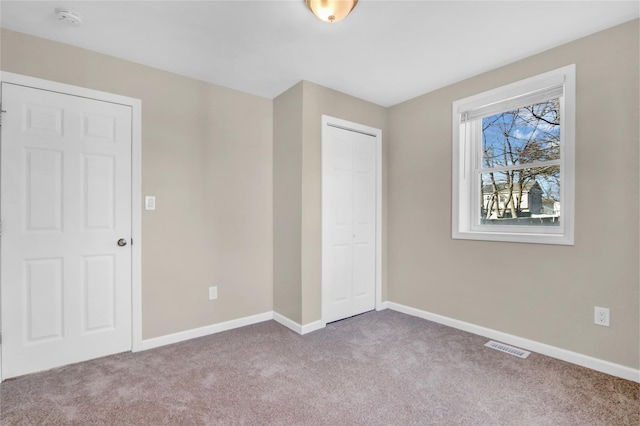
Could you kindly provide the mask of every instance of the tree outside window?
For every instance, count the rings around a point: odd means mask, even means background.
[[[560,159],[560,100],[556,98],[543,102],[482,118],[482,161],[481,186],[481,220],[483,224],[541,224],[555,226],[559,225],[560,213],[560,167],[557,163]]]

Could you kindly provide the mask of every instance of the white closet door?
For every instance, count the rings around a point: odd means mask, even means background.
[[[131,107],[21,86],[2,83],[3,120],[2,124],[1,197],[2,236],[1,273],[3,342],[2,347],[2,370],[4,378],[20,375],[129,350],[131,345]]]
[[[375,228],[376,188],[376,137],[326,125],[323,134],[323,256],[322,260],[323,286],[323,321],[331,322],[375,309],[375,276],[376,236]]]

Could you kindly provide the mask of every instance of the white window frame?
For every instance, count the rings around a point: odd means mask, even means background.
[[[574,245],[575,157],[575,63],[555,70],[469,97],[455,101],[452,110],[452,238],[459,239],[569,245]],[[463,118],[473,114],[478,111],[489,112],[495,114],[517,107],[526,106],[520,99],[530,99],[554,86],[561,86],[563,93],[560,97],[560,115],[561,119],[560,134],[560,188],[561,214],[560,227],[543,227],[516,225],[482,225],[479,220],[478,201],[481,196],[477,178],[477,166],[482,157],[481,148],[481,117],[465,124]]]

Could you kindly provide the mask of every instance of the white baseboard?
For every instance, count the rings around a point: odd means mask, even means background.
[[[320,329],[324,328],[326,325],[322,323],[323,322],[319,320],[314,322],[313,322],[302,326],[302,330],[301,335],[307,334]]]
[[[303,335],[320,329],[326,326],[319,320],[308,324],[302,325],[288,318],[281,314],[274,312],[273,315],[273,319],[277,322],[284,326],[301,335]]]
[[[134,352],[156,348],[162,346],[180,342],[221,332],[266,321],[273,319],[273,311],[263,313],[211,325],[175,333],[141,341],[139,347],[134,350]]]
[[[149,339],[143,340],[133,348],[132,352],[136,352],[155,348],[217,333],[266,321],[273,320],[301,335],[309,333],[325,327],[321,321],[316,321],[305,325],[301,325],[278,313],[270,311],[264,313],[219,323]]]
[[[381,302],[377,304],[376,309],[376,311],[381,311],[389,308],[389,303],[391,302],[386,301],[385,302]]]
[[[280,324],[299,334],[302,334],[302,326],[294,321],[274,311],[273,315],[273,319]]]
[[[618,377],[640,383],[640,370],[585,355],[506,333],[429,312],[392,302],[385,302],[389,309],[431,321],[488,338],[534,352]]]

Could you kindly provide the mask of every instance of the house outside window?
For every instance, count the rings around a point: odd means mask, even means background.
[[[452,238],[551,244],[573,245],[575,94],[575,64],[454,102],[453,107],[453,223]]]

